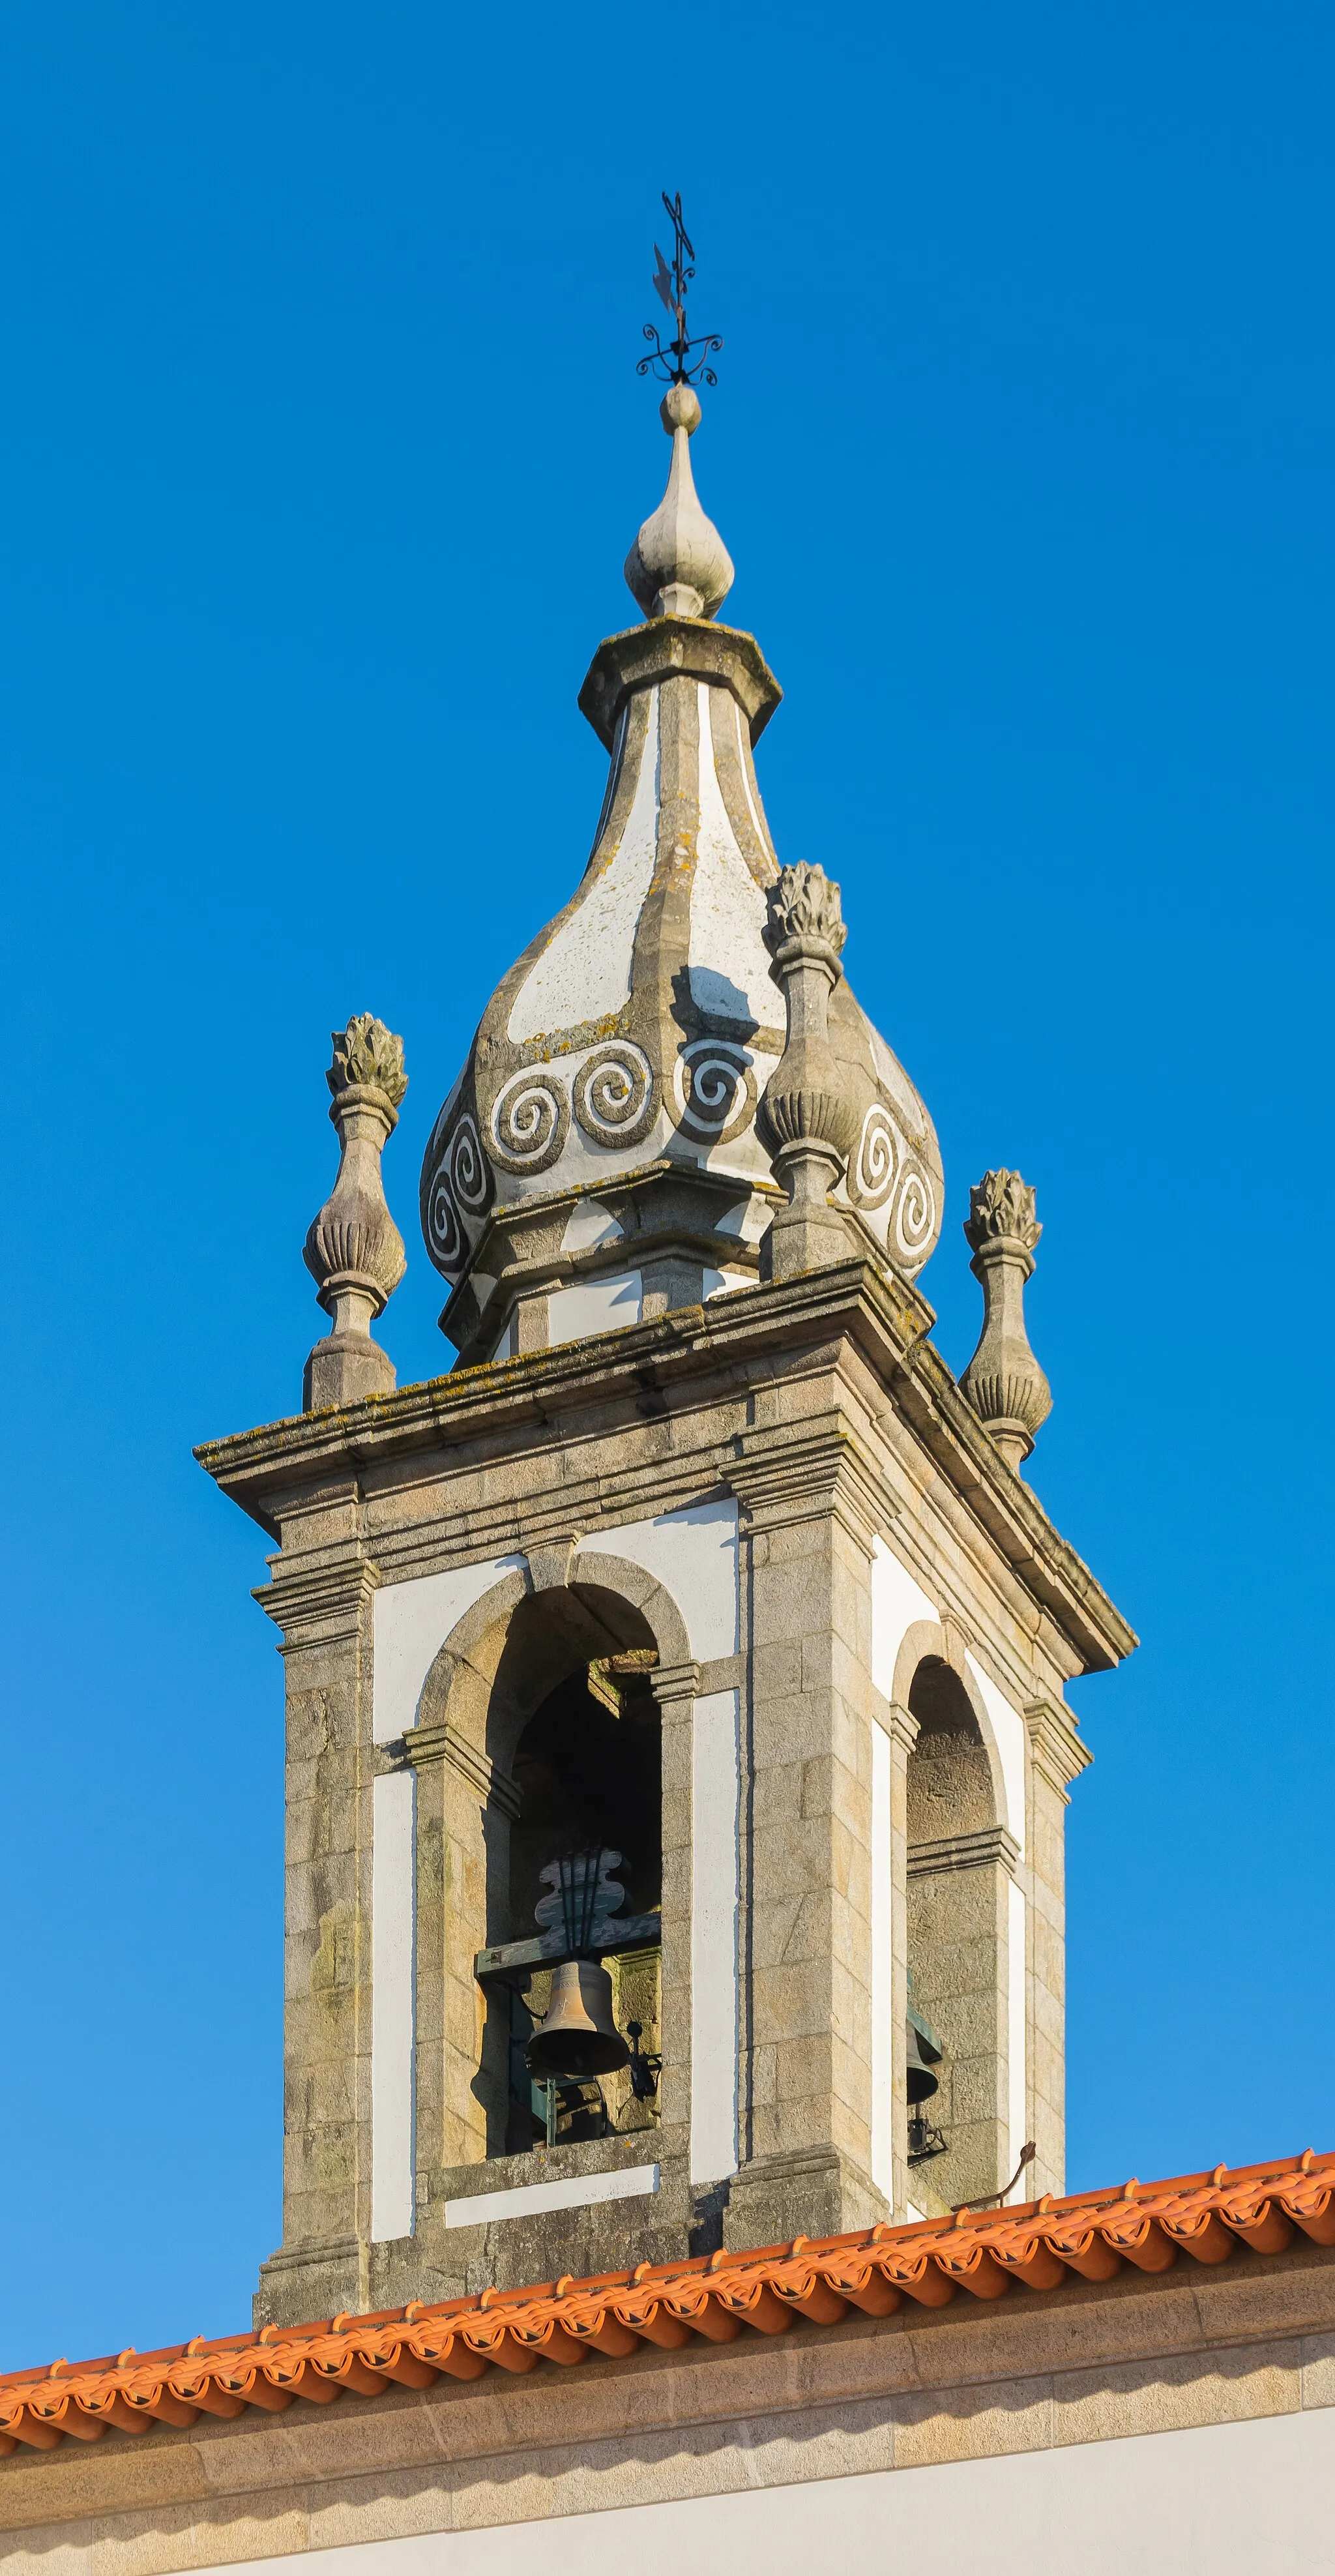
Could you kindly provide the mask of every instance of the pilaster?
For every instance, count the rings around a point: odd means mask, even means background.
[[[278,2318],[311,2313],[312,2291],[336,2288],[345,2303],[359,2295],[370,2219],[371,1843],[370,1673],[371,1608],[378,1577],[361,1556],[292,1564],[274,1559],[272,1581],[255,1595],[281,1630],[286,1681],[287,1791],[285,1854],[284,2169],[282,2246],[261,2280],[260,2308]]]
[[[893,2103],[892,2192],[894,2218],[903,2219],[912,2196],[907,2155],[907,2114],[908,1903],[907,1766],[919,1734],[919,1723],[906,1706],[890,1703],[886,1728],[890,1751],[891,1984],[889,1998]]]
[[[1026,1705],[1029,1887],[1027,1985],[1029,2134],[1037,2148],[1031,2190],[1061,2194],[1065,2188],[1065,1818],[1071,1785],[1093,1758],[1077,1734],[1069,1712],[1058,1699],[1044,1695]]]
[[[744,2244],[871,2223],[885,2208],[871,2183],[871,1784],[873,1715],[870,1574],[878,1495],[875,1480],[842,1417],[833,1413],[743,1433],[728,1477],[741,1502],[750,1693],[744,1720],[746,2003],[742,2058],[743,2160],[725,2221],[725,2242]]]

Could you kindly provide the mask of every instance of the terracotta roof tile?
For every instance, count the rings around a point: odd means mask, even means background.
[[[936,2220],[707,2258],[457,2300],[246,2335],[13,2373],[0,2377],[0,2453],[148,2432],[156,2422],[188,2428],[202,2414],[234,2418],[250,2407],[279,2413],[299,2397],[326,2405],[346,2394],[368,2398],[393,2385],[425,2390],[441,2376],[473,2381],[492,2368],[523,2375],[545,2364],[573,2367],[598,2354],[625,2359],[647,2346],[671,2348],[835,2323],[852,2311],[885,2318],[905,2301],[939,2308],[962,2293],[987,2303],[1022,2288],[1042,2292],[1074,2278],[1105,2282],[1125,2264],[1157,2274],[1184,2256],[1211,2266],[1245,2253],[1276,2254],[1299,2234],[1322,2246],[1335,2246],[1335,2153],[1191,2176]]]

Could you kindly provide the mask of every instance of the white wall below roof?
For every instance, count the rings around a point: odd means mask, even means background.
[[[767,2576],[810,2576],[813,2569],[855,2565],[869,2576],[978,2576],[1227,2576],[1326,2576],[1331,2564],[1330,2496],[1335,2485],[1335,2408],[1321,2409],[965,2461],[788,2483],[758,2484],[772,2462],[750,2451],[726,2460],[704,2451],[693,2465],[700,2476],[738,2476],[731,2492],[321,2548],[321,2576],[509,2576],[530,2562],[547,2576],[588,2576],[589,2567],[690,2567],[693,2576],[737,2576],[738,2567],[763,2565]],[[250,2576],[289,2576],[310,2554],[246,2560]],[[797,2418],[780,2448],[792,2472],[801,2475],[801,2423]],[[539,2499],[541,2471],[536,2462],[520,2490],[531,2514]],[[853,2408],[848,2435],[854,2457],[861,2409]],[[449,2480],[443,2479],[437,2510],[450,2512]],[[681,2474],[690,2475],[686,2451],[674,2444]]]
[[[888,1701],[893,1698],[895,1661],[907,1629],[917,1621],[938,1621],[939,1611],[883,1539],[878,1537],[874,1543],[871,1577],[872,1653],[872,1677],[875,1687]]]

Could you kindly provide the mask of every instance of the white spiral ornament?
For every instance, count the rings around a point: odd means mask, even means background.
[[[937,1230],[938,1218],[935,1193],[929,1176],[918,1165],[910,1165],[906,1170],[894,1214],[894,1235],[909,1268],[919,1268],[930,1251]]]
[[[674,1062],[674,1091],[679,1124],[689,1134],[713,1143],[728,1140],[750,1122],[756,1107],[756,1086],[749,1056],[743,1050],[716,1039],[700,1039],[684,1048]]]
[[[545,1066],[522,1067],[502,1088],[492,1106],[488,1124],[492,1158],[506,1170],[518,1174],[539,1172],[555,1162],[564,1146],[569,1126],[569,1102],[561,1081]]]
[[[657,1093],[652,1064],[641,1049],[625,1038],[594,1050],[577,1073],[573,1087],[573,1111],[581,1129],[596,1144],[613,1149],[639,1141],[650,1130],[657,1112]]]
[[[849,1195],[856,1206],[865,1211],[876,1209],[885,1204],[894,1186],[899,1166],[899,1143],[893,1123],[882,1104],[874,1101],[866,1111],[858,1143],[850,1160],[848,1179]]]

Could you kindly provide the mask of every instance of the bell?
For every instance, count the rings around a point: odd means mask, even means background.
[[[526,2057],[531,2074],[540,2081],[561,2076],[580,2082],[617,2071],[628,2064],[631,2052],[615,2025],[611,1978],[606,1969],[589,1959],[564,1960],[554,1970],[547,2014],[528,2042]]]
[[[912,2014],[906,2025],[906,2043],[907,2101],[911,2105],[921,2102],[936,2094],[939,2089],[939,2078],[934,2070],[932,2044],[925,2040]],[[940,2055],[939,2050],[934,2052],[937,2063]]]

